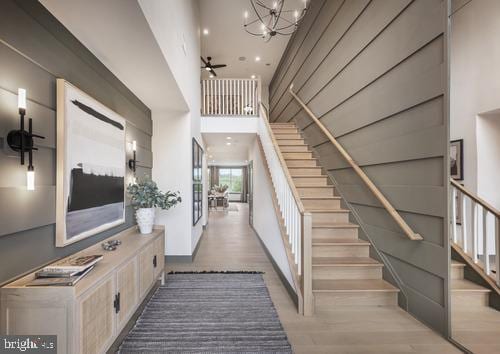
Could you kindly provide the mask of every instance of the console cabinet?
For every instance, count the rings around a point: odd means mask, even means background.
[[[156,228],[151,235],[140,235],[134,227],[111,237],[123,241],[116,251],[105,251],[97,244],[71,256],[101,254],[105,256],[88,275],[72,287],[29,287],[25,285],[34,278],[34,272],[11,283],[0,289],[0,334],[22,334],[57,335],[58,353],[83,353],[87,354],[105,353],[132,316],[158,279],[164,281],[164,254],[165,236],[163,228]]]

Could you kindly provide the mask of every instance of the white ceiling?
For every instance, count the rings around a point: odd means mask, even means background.
[[[201,44],[201,53],[203,57],[212,56],[212,64],[228,64],[227,68],[216,69],[217,77],[247,78],[254,74],[261,77],[264,84],[268,85],[275,71],[288,42],[290,36],[276,36],[266,43],[262,38],[250,35],[243,28],[243,14],[247,9],[251,20],[253,11],[249,0],[200,0],[201,28],[210,30],[208,35],[202,35]],[[284,9],[300,9],[303,5],[303,0],[285,0]],[[261,57],[260,63],[255,61],[256,55]],[[203,79],[208,76],[208,72],[202,72]],[[246,57],[246,61],[241,61],[237,58]],[[263,0],[271,3],[271,0]]]
[[[256,136],[255,134],[247,133],[203,133],[203,138],[206,148],[207,160],[209,165],[242,165],[248,163],[249,150],[253,143]],[[227,145],[228,141],[232,145]],[[226,138],[231,137],[231,140]]]

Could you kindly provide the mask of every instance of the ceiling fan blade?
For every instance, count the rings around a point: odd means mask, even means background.
[[[204,61],[206,60],[202,57],[200,57],[202,61],[205,65],[206,67],[208,65],[207,61]]]
[[[214,75],[215,78],[217,75],[213,69],[211,69],[210,72],[213,76]]]
[[[213,65],[210,67],[215,68],[222,68],[228,66],[225,64],[216,64],[218,65]]]

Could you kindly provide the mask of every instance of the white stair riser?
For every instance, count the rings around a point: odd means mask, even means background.
[[[375,291],[343,291],[341,292],[314,292],[315,306],[316,311],[340,306],[397,306],[397,292]]]
[[[313,212],[312,215],[312,219],[313,225],[316,223],[348,223],[349,221],[349,212],[347,211],[345,212],[336,212],[332,213],[322,212]]]
[[[297,134],[299,133],[297,128],[287,127],[273,127],[272,130],[274,134]]]
[[[361,279],[359,280],[368,279],[382,279],[382,268],[378,266],[374,267],[375,266],[313,266],[313,279],[328,280],[340,280]]]
[[[314,188],[316,187],[306,188],[296,187],[298,191],[300,197],[327,197],[334,196],[334,187],[328,187],[320,188],[321,187]]]
[[[302,201],[303,205],[306,210],[315,210],[336,209],[340,209],[340,199],[313,199],[315,200],[307,199],[303,199]]]
[[[287,153],[286,152],[282,153],[284,159],[308,159],[312,158],[312,152],[291,152]]]
[[[358,228],[313,228],[312,235],[313,241],[319,238],[342,239],[358,239]]]
[[[335,246],[323,244],[313,244],[312,251],[313,257],[369,257],[369,244],[365,245],[344,245],[346,246],[335,245]]]

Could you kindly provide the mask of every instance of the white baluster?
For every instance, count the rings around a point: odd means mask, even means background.
[[[478,262],[478,220],[477,222],[478,216],[478,212],[477,203],[473,200],[471,200],[472,220],[471,228],[472,236],[472,256],[473,262],[477,264]]]
[[[483,206],[482,210],[482,214],[483,238],[483,243],[484,265],[484,270],[487,275],[490,275],[491,272],[489,258],[488,251],[489,253],[488,246],[487,224],[487,211]]]
[[[464,193],[460,193],[461,199],[461,204],[462,208],[461,213],[462,224],[461,227],[462,231],[463,247],[464,252],[467,254],[469,253],[467,229],[468,225],[467,219],[466,204],[466,197]]]
[[[452,187],[452,233],[453,241],[456,245],[458,243],[457,240],[457,230],[456,219],[457,215],[456,208],[457,207],[456,203],[457,191],[455,187]]]

